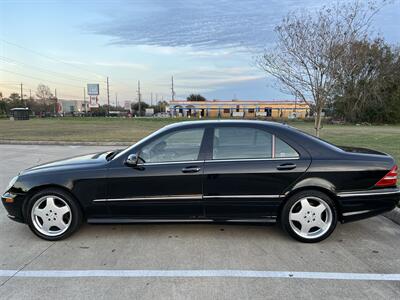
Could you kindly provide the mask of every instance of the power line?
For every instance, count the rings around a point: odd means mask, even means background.
[[[24,50],[31,52],[39,56],[55,61],[60,62],[64,64],[68,65],[71,67],[73,67],[95,75],[104,78],[105,76],[86,69],[67,62],[63,60],[49,56],[44,54],[28,48],[3,39],[0,39],[1,41],[5,43]]]
[[[49,82],[51,83],[60,85],[64,86],[68,86],[76,88],[80,88],[83,86],[78,86],[65,83],[56,82],[51,80],[44,80],[41,78],[36,77],[20,73],[8,70],[2,69],[0,69],[0,71],[6,72],[14,74],[25,77],[30,78],[43,82]]]
[[[0,37],[0,41],[18,48],[34,53],[34,54],[51,60],[65,64],[69,66],[95,75],[101,78],[106,78],[107,76],[97,73],[87,69],[65,61],[36,51],[31,49],[6,40],[1,38]],[[130,85],[130,83],[125,82],[127,83],[120,82],[123,86]],[[117,81],[113,81],[117,83],[119,82]]]
[[[24,63],[20,61],[3,56],[0,56],[0,60],[2,60],[8,62],[17,63],[21,65],[29,68],[38,70],[39,72],[57,75],[60,77],[64,77],[64,79],[69,80],[77,81],[82,82],[87,82],[89,81],[88,78],[79,77],[72,75],[64,73],[62,73],[50,70],[44,68],[38,67],[28,64]]]

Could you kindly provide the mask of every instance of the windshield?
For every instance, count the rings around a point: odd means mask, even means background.
[[[122,156],[123,156],[128,153],[134,148],[145,142],[149,140],[160,133],[168,128],[168,126],[166,126],[162,128],[155,131],[149,135],[140,140],[134,144],[125,149],[113,156],[113,159],[117,159]]]

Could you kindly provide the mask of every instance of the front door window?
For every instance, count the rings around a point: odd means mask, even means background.
[[[200,152],[200,148],[204,133],[204,128],[197,128],[195,129],[188,129],[170,133],[158,139],[143,147],[140,156],[146,163],[173,162],[180,161],[192,161],[197,160]]]

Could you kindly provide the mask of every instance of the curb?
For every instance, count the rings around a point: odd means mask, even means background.
[[[397,207],[391,211],[388,212],[383,214],[385,217],[400,225],[400,208]]]
[[[19,145],[59,145],[66,146],[64,145],[85,146],[129,146],[133,144],[134,142],[131,143],[127,142],[99,142],[71,141],[30,141],[8,140],[0,140],[0,144]]]

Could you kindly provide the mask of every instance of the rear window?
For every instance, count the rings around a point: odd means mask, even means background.
[[[288,128],[296,132],[296,133],[300,134],[321,144],[323,144],[328,147],[337,151],[343,151],[341,148],[320,138],[318,138],[308,133],[294,127],[286,125],[287,127]]]
[[[290,146],[286,143],[277,137],[275,139],[275,158],[297,158],[300,156],[299,155],[296,150],[295,150]]]

